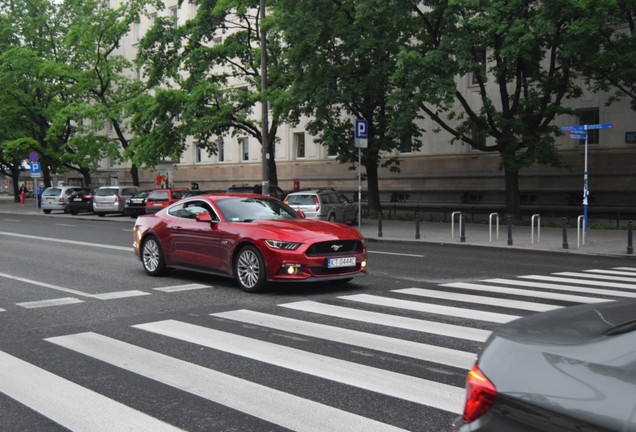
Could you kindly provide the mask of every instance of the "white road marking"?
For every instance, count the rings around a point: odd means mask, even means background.
[[[456,317],[468,318],[483,321],[501,323],[505,323],[513,320],[519,318],[519,316],[489,312],[463,308],[436,305],[379,296],[363,294],[338,297],[341,299],[394,308]]]
[[[194,283],[191,284],[181,285],[163,287],[153,288],[153,290],[160,291],[168,293],[184,291],[202,289],[214,288],[212,286]]]
[[[346,344],[437,363],[468,370],[475,363],[475,355],[472,353],[431,345],[342,328],[247,310],[235,310],[233,311],[211,314],[213,316],[302,335]]]
[[[636,289],[636,284],[632,284],[612,282],[592,281],[572,278],[558,277],[549,276],[533,275],[526,276],[518,276],[523,279],[539,280],[551,282],[568,283],[578,284],[585,285],[591,285],[605,287],[617,288]]]
[[[367,251],[368,254],[381,254],[388,255],[405,256],[423,258],[426,256],[424,255],[415,254],[397,253],[390,252],[374,251]]]
[[[83,303],[84,301],[76,298],[68,297],[63,298],[45,300],[35,301],[28,302],[16,303],[16,305],[27,309],[39,308],[72,304]]]
[[[541,298],[553,300],[581,303],[600,303],[608,300],[599,298],[557,293],[538,291],[534,291],[523,289],[510,288],[486,285],[482,284],[457,282],[459,283],[453,283],[443,284],[442,286],[452,287],[456,288],[486,292],[515,295],[536,298]]]
[[[636,293],[623,291],[611,290],[585,287],[568,285],[563,285],[547,283],[504,279],[488,279],[481,282],[502,284],[516,286],[520,286],[530,288],[539,288],[580,293],[602,295],[607,295],[619,297],[636,298]]]
[[[291,303],[281,304],[278,306],[296,310],[313,313],[384,326],[420,332],[423,333],[443,335],[449,337],[480,342],[486,341],[491,332],[486,330],[443,323],[427,320],[423,320],[406,317],[363,310],[327,304],[311,301],[300,301]]]
[[[462,400],[465,394],[465,389],[441,383],[372,367],[259,340],[172,320],[137,325],[133,327],[248,358],[311,375],[371,391],[456,413],[462,413]]]
[[[449,300],[501,307],[534,311],[539,312],[557,309],[563,307],[556,305],[539,303],[497,298],[492,297],[464,294],[453,292],[448,292],[418,288],[410,288],[406,289],[393,290],[393,292],[423,297]]]
[[[100,248],[128,251],[132,252],[135,250],[131,247],[125,247],[112,245],[98,244],[86,242],[54,238],[21,234],[0,231],[0,235],[2,235],[26,239],[35,240],[54,242],[70,244]]]
[[[123,297],[149,295],[150,293],[135,290],[131,291],[124,291],[107,293],[97,294],[90,294],[56,285],[16,276],[3,273],[0,273],[0,277],[2,277],[23,282],[29,284],[64,292],[78,296],[105,300]]]
[[[83,333],[45,339],[48,341],[181,390],[295,431],[306,432],[345,431],[400,431],[401,429],[280,391],[162,354],[94,333]]]
[[[84,432],[138,431],[156,432],[181,430],[157,419],[44,370],[4,352],[0,352],[0,392],[25,405],[69,430]]]

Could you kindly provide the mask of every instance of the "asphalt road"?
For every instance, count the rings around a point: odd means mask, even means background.
[[[548,308],[631,295],[636,279],[602,272],[629,272],[633,261],[626,259],[424,243],[369,242],[370,275],[344,286],[314,285],[279,285],[260,295],[242,293],[231,280],[178,271],[162,279],[147,276],[131,250],[133,220],[117,217],[94,220],[21,215],[0,215],[0,413],[0,431],[104,430],[273,431],[395,430],[442,431],[462,410],[464,377],[488,332],[502,322]],[[554,275],[560,272],[571,272],[576,275]]]

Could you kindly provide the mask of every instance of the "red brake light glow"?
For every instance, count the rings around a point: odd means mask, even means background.
[[[469,372],[467,376],[466,393],[466,399],[463,417],[464,423],[470,423],[482,416],[493,406],[497,392],[495,387],[492,383],[475,364]]]
[[[318,197],[316,196],[314,197],[315,201],[316,211],[319,211],[320,209],[320,202]]]

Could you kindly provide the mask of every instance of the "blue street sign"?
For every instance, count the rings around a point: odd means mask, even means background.
[[[39,162],[31,162],[30,165],[30,170],[31,174],[37,174],[41,173],[41,167]]]
[[[585,131],[570,131],[569,133],[569,137],[570,139],[579,140],[586,140],[587,138],[587,132]]]
[[[368,139],[368,123],[366,120],[358,119],[355,122],[355,139]]]
[[[594,124],[580,125],[568,126],[564,126],[560,128],[562,132],[571,131],[580,131],[596,129],[608,129],[613,128],[613,124],[611,123],[606,123],[602,124]]]

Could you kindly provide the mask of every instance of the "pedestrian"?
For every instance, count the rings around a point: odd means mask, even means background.
[[[23,184],[19,189],[19,194],[21,205],[23,206],[25,205],[26,195],[28,191],[25,185]]]
[[[45,189],[43,184],[41,182],[38,186],[37,190],[37,194],[38,208],[41,208],[41,202],[42,196],[44,189]]]

